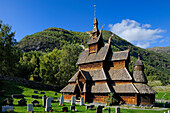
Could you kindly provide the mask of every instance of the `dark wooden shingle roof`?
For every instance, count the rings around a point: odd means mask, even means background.
[[[60,92],[68,92],[73,93],[75,89],[76,85],[77,84],[69,84],[63,88]]]
[[[151,88],[151,87],[146,84],[138,83],[134,83],[134,85],[137,89],[140,94],[156,94],[156,91]]]
[[[80,55],[78,60],[76,64],[79,64],[77,65],[81,64],[95,62],[100,61],[104,61],[108,52],[109,48],[109,44],[105,44],[105,46],[100,49],[97,53],[89,54],[89,49],[87,49],[80,54],[82,55]]]
[[[87,42],[88,45],[93,44],[98,42],[101,37],[102,39],[101,34],[102,36],[101,32],[98,37],[94,38],[91,36],[89,39],[88,44]],[[98,32],[96,31],[95,31],[93,32]]]
[[[88,71],[93,81],[102,80],[107,80],[107,78],[103,68],[99,69],[93,70],[90,70]]]
[[[147,83],[147,80],[145,75],[143,71],[134,71],[133,73],[133,77],[135,82],[140,82]]]
[[[138,92],[132,83],[127,83],[125,84],[115,84],[113,85],[113,89],[114,89],[116,93],[138,93]]]
[[[68,82],[75,82],[77,76],[79,72],[78,70],[75,74]]]
[[[125,51],[113,52],[110,56],[109,61],[123,60],[127,60],[129,54],[129,50],[123,50]]]
[[[91,92],[94,93],[110,93],[111,92],[109,87],[107,83],[96,83],[92,85]]]
[[[125,68],[121,69],[110,69],[109,72],[110,78],[113,80],[132,80],[132,78],[127,69]]]

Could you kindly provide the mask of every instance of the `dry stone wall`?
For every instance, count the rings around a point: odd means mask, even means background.
[[[23,85],[24,86],[25,86],[36,89],[53,90],[57,90],[56,89],[54,86],[43,84],[33,81],[27,80],[24,78],[14,77],[8,76],[4,76],[0,74],[0,80],[4,81],[2,80],[9,81],[19,83]]]

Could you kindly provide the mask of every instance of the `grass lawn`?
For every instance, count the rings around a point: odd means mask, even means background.
[[[170,100],[170,91],[160,91],[156,93],[159,93],[155,95],[156,100],[157,99],[161,99]]]
[[[35,99],[39,101],[41,106],[39,107],[33,107],[34,113],[45,113],[45,109],[42,105],[42,101],[41,96],[42,98],[43,94],[38,94],[33,93],[34,90],[38,91],[38,93],[41,91],[45,92],[45,95],[49,97],[54,97],[54,99],[56,99],[60,97],[61,95],[59,92],[56,96],[54,95],[55,91],[48,91],[36,89],[31,89],[29,88],[16,83],[5,81],[1,81],[0,83],[1,85],[0,90],[5,90],[5,95],[0,97],[0,106],[2,106],[2,101],[6,98],[11,98],[11,95],[14,94],[23,94],[27,97],[24,98],[27,100],[27,104],[31,103],[34,99],[31,98],[31,95],[39,95],[40,98],[39,99]],[[139,110],[121,109],[121,113],[162,113],[166,111],[167,113],[167,110],[155,111],[157,110]],[[17,106],[20,99],[12,99],[14,100],[13,105],[14,103],[14,112],[12,113],[22,113],[27,112],[27,106]],[[86,107],[84,106],[76,105],[76,109],[79,111],[76,113],[96,113],[96,110],[86,110]],[[59,102],[55,102],[57,103],[52,103],[53,113],[63,112],[62,111],[63,106],[61,106],[60,107]],[[63,107],[68,107],[70,113],[72,113],[72,111],[70,111],[70,103],[63,103],[66,105]],[[115,113],[115,109],[113,108],[111,108],[111,113]],[[103,113],[108,113],[108,110],[103,110]],[[1,109],[0,107],[0,111],[2,111]]]

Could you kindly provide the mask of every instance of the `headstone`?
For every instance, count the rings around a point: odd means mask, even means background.
[[[81,106],[84,105],[84,98],[82,96],[80,99],[80,104]]]
[[[54,95],[57,95],[57,93],[54,93]]]
[[[38,95],[31,95],[31,98],[38,99]]]
[[[72,96],[71,103],[71,105],[75,105],[75,98],[76,97]]]
[[[28,104],[27,107],[27,112],[29,112],[33,111],[33,104]]]
[[[110,106],[108,109],[108,113],[111,113]]]
[[[170,113],[170,110],[168,110],[168,113]]]
[[[39,101],[35,100],[34,99],[31,103],[33,104],[34,107],[37,103],[39,106]]]
[[[96,113],[102,113],[102,107],[99,105],[97,108]]]
[[[22,99],[18,101],[18,105],[20,106],[24,106],[27,105],[27,101],[23,98]]]
[[[20,94],[12,94],[12,98],[18,98],[16,99],[23,98],[24,98],[24,95]]]
[[[46,106],[45,111],[50,112],[48,111],[52,111],[51,102],[51,101],[55,99],[52,97],[48,97],[46,100]]]
[[[38,93],[38,91],[33,91],[33,93]]]
[[[115,113],[120,113],[120,107],[116,107],[115,109]]]
[[[13,105],[13,99],[9,98],[5,98],[7,99],[3,100],[3,105]]]
[[[40,92],[40,94],[45,94],[45,92]]]
[[[64,105],[64,97],[62,95],[60,98],[60,105],[64,106],[62,105]]]
[[[7,112],[5,111],[9,110],[13,111],[13,106],[7,106],[9,105],[5,106],[2,106],[2,112]]]
[[[71,105],[73,106],[70,106],[70,110],[73,111],[75,111],[75,105]]]
[[[47,98],[45,94],[44,96],[42,96],[43,105],[45,108],[46,104],[46,98]]]
[[[68,107],[63,107],[62,110],[64,112],[68,112]]]

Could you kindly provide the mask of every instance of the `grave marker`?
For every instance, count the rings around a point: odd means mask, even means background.
[[[62,95],[60,98],[60,104],[58,104],[63,106],[64,104],[64,97]]]
[[[27,107],[27,112],[29,112],[33,111],[33,104],[28,104]]]
[[[45,108],[46,104],[46,98],[47,98],[45,94],[44,96],[42,96],[43,105]]]
[[[13,111],[13,106],[7,106],[9,105],[5,106],[2,106],[2,112],[7,112],[5,111],[9,110]]]
[[[115,109],[115,113],[120,113],[120,107],[116,107]]]
[[[75,98],[76,97],[72,96],[71,103],[71,105],[75,105]]]
[[[55,99],[52,97],[48,97],[46,100],[46,106],[45,111],[50,112],[48,111],[52,111],[51,102],[51,101]]]
[[[80,99],[80,104],[81,106],[84,105],[84,98],[82,96]]]

